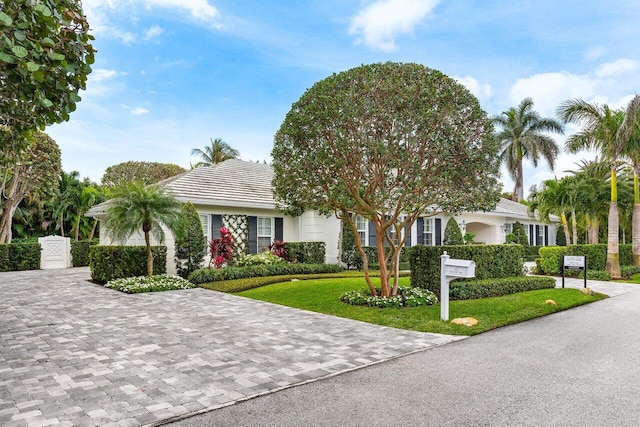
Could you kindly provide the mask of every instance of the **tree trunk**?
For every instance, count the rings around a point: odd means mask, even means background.
[[[606,271],[610,273],[613,278],[620,278],[621,276],[619,258],[619,215],[617,203],[617,170],[614,164],[612,164],[611,171],[611,178],[610,182],[611,188],[611,200],[608,221],[607,259],[606,264]]]
[[[569,231],[568,224],[568,223],[565,212],[561,210],[561,220],[565,234],[566,247],[571,245],[571,235]]]
[[[516,180],[514,193],[516,194],[516,201],[518,202],[524,199],[523,192],[523,170],[521,150],[519,148],[518,153],[519,155],[517,168],[518,168],[517,172],[517,176]]]
[[[153,275],[153,257],[151,248],[150,241],[149,231],[145,230],[144,232],[147,254],[147,269],[148,277],[152,277]]]
[[[573,243],[576,244],[578,243],[577,222],[576,215],[575,213],[575,210],[572,209],[572,233]]]
[[[390,294],[389,277],[385,258],[384,233],[381,226],[384,219],[376,215],[373,221],[376,231],[376,244],[380,269],[381,296],[389,298]]]
[[[633,265],[640,267],[640,195],[639,172],[639,165],[634,164],[633,169],[634,200],[632,220],[632,255]]]
[[[99,221],[97,218],[94,218],[94,223],[88,239],[90,241],[93,239],[97,225]]]
[[[344,220],[346,220],[354,235],[356,247],[362,258],[363,262],[364,277],[368,287],[372,295],[378,295],[376,290],[371,281],[369,273],[368,258],[362,247],[362,244],[359,238],[358,232],[352,217],[347,212],[342,212]]]

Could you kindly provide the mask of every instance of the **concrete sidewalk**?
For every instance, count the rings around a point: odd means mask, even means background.
[[[399,330],[285,307],[203,289],[127,295],[90,283],[88,268],[0,273],[0,426],[131,426],[155,424],[174,417],[208,411],[231,403],[373,364],[410,353],[465,338]]]

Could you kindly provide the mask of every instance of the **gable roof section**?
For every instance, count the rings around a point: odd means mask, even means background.
[[[528,207],[520,203],[509,200],[501,197],[497,204],[495,209],[492,213],[505,215],[514,218],[519,218],[531,220],[537,220],[537,215],[533,216],[528,213]],[[550,215],[551,222],[559,222],[559,217],[554,215]]]
[[[227,206],[253,208],[275,209],[276,205],[273,195],[271,183],[274,175],[273,170],[269,165],[244,161],[236,159],[232,159],[207,167],[200,167],[160,182],[158,185],[163,187],[181,201],[202,205]]]

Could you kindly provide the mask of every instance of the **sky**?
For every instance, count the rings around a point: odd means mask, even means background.
[[[519,104],[524,97],[532,97],[535,109],[544,117],[554,116],[558,104],[574,97],[622,109],[640,89],[640,24],[640,3],[636,0],[597,1],[593,0],[312,0],[302,1],[278,0],[83,0],[83,6],[95,37],[96,61],[80,103],[68,122],[50,126],[47,131],[61,147],[63,168],[99,183],[106,168],[125,161],[148,161],[178,164],[187,169],[199,159],[190,155],[192,148],[205,148],[212,138],[220,138],[239,151],[241,160],[269,161],[275,134],[292,104],[312,85],[327,76],[364,64],[390,61],[418,63],[443,72],[466,86],[479,100],[482,107],[491,117]],[[532,184],[561,175],[583,158],[593,158],[593,153],[562,154],[553,172],[542,162],[535,169],[526,161],[524,172],[525,193]],[[504,171],[504,191],[513,191],[513,183]],[[565,136],[554,137],[562,147]],[[576,132],[575,126],[569,126],[566,133]]]

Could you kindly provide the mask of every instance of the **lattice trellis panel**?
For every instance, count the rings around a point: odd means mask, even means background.
[[[249,234],[248,219],[247,215],[238,215],[224,214],[222,217],[222,223],[228,228],[236,243],[237,253],[248,253],[248,244]]]

